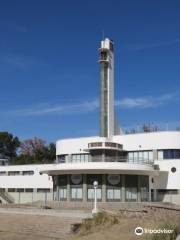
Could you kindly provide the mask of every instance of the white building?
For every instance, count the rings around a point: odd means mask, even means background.
[[[123,201],[165,201],[169,202],[180,203],[180,132],[176,131],[155,132],[147,133],[123,134],[121,130],[117,128],[114,115],[114,57],[113,42],[108,39],[104,39],[101,43],[99,64],[100,62],[101,83],[100,87],[101,91],[100,98],[100,136],[80,138],[58,140],[56,146],[57,164],[41,165],[7,166],[0,167],[0,186],[7,195],[12,194],[9,190],[13,189],[17,201],[20,191],[24,193],[23,201],[27,201],[26,194],[27,191],[36,192],[49,192],[49,199],[53,199],[59,201],[91,201],[94,197],[93,181],[98,181],[98,188],[97,192],[99,201]],[[38,198],[44,198],[45,194],[41,194]],[[17,172],[14,175],[9,172]],[[29,171],[29,175],[24,173]]]

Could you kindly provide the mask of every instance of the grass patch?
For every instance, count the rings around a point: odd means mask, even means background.
[[[150,238],[150,240],[176,240],[177,237],[180,233],[180,222],[176,223],[172,222],[165,222],[161,224],[155,229],[162,229],[175,230],[171,233],[163,234],[165,233],[153,234]]]
[[[85,219],[82,223],[79,233],[82,235],[85,235],[93,231],[93,232],[97,230],[102,227],[106,226],[106,227],[114,225],[119,223],[121,218],[113,214],[108,213],[105,211],[101,211],[94,215],[92,219]]]

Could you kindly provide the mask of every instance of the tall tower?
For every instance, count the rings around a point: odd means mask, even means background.
[[[113,41],[107,38],[105,40],[101,41],[101,48],[99,49],[100,55],[99,63],[100,65],[100,136],[109,138],[114,135],[115,131],[114,130],[114,58],[113,45],[114,45]]]

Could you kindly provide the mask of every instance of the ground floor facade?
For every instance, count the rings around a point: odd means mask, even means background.
[[[107,202],[140,202],[151,201],[150,178],[149,176],[145,175],[139,175],[117,174],[68,174],[62,175],[53,176],[54,188],[54,200],[59,201],[82,201],[84,202],[93,201],[94,197],[94,184],[93,186],[94,181],[98,181],[97,194],[98,201]]]

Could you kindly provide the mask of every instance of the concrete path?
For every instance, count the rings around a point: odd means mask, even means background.
[[[92,216],[91,212],[90,211],[80,210],[64,210],[50,209],[46,209],[28,208],[0,208],[0,213],[9,214],[24,214],[40,216],[51,216],[67,218],[79,219],[79,220],[87,218],[91,218]]]

